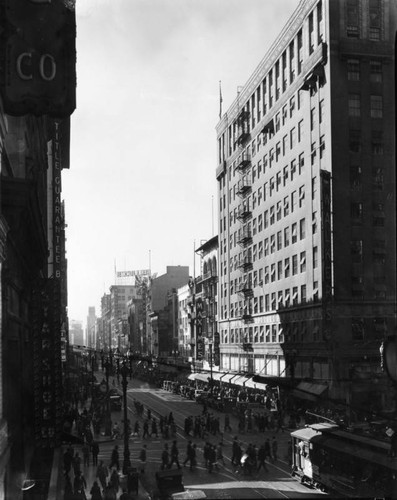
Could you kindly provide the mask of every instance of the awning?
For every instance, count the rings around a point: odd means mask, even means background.
[[[232,380],[231,383],[242,387],[249,379],[247,376],[241,375],[240,376]]]
[[[234,373],[227,373],[219,380],[223,383],[234,383],[232,382],[234,381],[230,382],[231,380],[231,379],[239,377],[238,376],[238,374]]]
[[[199,380],[208,383],[208,378],[209,380],[210,376],[208,373],[191,373],[188,377],[189,380]]]
[[[267,389],[267,385],[258,382],[254,382],[252,377],[245,383],[245,387],[250,388],[261,390],[265,390],[264,391]]]
[[[224,373],[218,372],[213,372],[212,377],[214,381],[220,381],[223,374]]]
[[[292,392],[293,395],[302,399],[306,399],[312,401],[316,401],[328,388],[328,386],[323,384],[317,384],[309,382],[300,382],[296,388]]]

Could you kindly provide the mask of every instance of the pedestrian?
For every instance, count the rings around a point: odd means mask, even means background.
[[[223,454],[223,446],[222,442],[220,442],[217,447],[216,452],[216,459],[217,463],[222,462],[223,466],[225,466],[225,464]]]
[[[224,431],[225,433],[228,429],[229,432],[232,432],[232,429],[230,425],[230,419],[229,414],[226,414],[224,418]]]
[[[257,457],[258,459],[258,464],[257,471],[258,473],[262,466],[266,473],[267,472],[268,472],[265,461],[266,455],[265,447],[263,443],[259,448]]]
[[[208,472],[211,473],[212,473],[213,467],[216,466],[217,466],[216,451],[215,446],[214,446],[210,444],[208,452]]]
[[[210,445],[207,441],[203,447],[203,452],[204,464],[207,469],[208,469],[209,463],[209,455]]]
[[[186,457],[183,463],[184,466],[186,466],[187,462],[190,462],[190,470],[192,470],[192,465],[193,451],[193,447],[192,442],[193,441],[189,440],[186,451]]]
[[[151,418],[151,410],[149,407],[147,410],[147,418],[150,422]]]
[[[64,500],[74,500],[73,488],[72,485],[70,477],[67,475],[66,474],[65,479],[64,496]]]
[[[119,456],[118,445],[116,445],[113,450],[111,456],[111,461],[109,467],[109,468],[113,468],[111,467],[116,466],[118,472],[120,468],[119,461]]]
[[[144,474],[145,472],[147,457],[146,445],[143,445],[142,449],[141,449],[139,457],[140,461],[140,465],[141,473]]]
[[[151,431],[151,435],[155,435],[157,439],[158,437],[157,423],[155,419],[154,417],[152,420]]]
[[[80,456],[78,452],[76,452],[74,457],[73,460],[73,466],[74,474],[75,476],[79,473],[77,472],[81,472],[81,460]]]
[[[145,437],[150,437],[149,432],[149,424],[147,420],[145,420],[143,427],[143,434],[142,438],[145,439]]]
[[[93,485],[90,491],[91,496],[91,500],[103,500],[103,499],[100,488],[97,481],[94,481]]]
[[[265,460],[268,456],[270,460],[272,460],[271,449],[270,442],[268,438],[267,438],[264,444],[265,452]]]
[[[93,461],[93,465],[95,466],[99,465],[98,464],[99,445],[97,441],[93,441],[91,447]]]
[[[103,489],[105,489],[107,485],[108,469],[106,465],[104,463],[102,459],[97,467],[96,476],[99,480],[101,484]]]
[[[169,414],[168,419],[168,423],[170,426],[172,422],[173,424],[174,420],[173,413],[172,410]]]
[[[138,419],[135,423],[134,427],[134,431],[132,435],[134,436],[138,436],[139,438],[139,434],[140,428],[139,422]]]
[[[169,453],[168,444],[165,444],[162,452],[161,459],[162,461],[161,470],[163,470],[166,468],[168,468],[169,460]]]
[[[120,478],[117,470],[115,469],[112,470],[109,481],[109,486],[110,486],[115,490],[116,494],[118,493],[120,482]]]
[[[179,452],[178,448],[177,447],[177,442],[178,441],[174,440],[171,449],[171,459],[169,463],[168,468],[171,468],[173,463],[176,463],[178,469],[181,469],[178,458]]]
[[[104,500],[117,500],[117,495],[114,489],[111,485],[108,485],[104,490],[104,497],[103,495]]]
[[[278,460],[277,451],[278,453],[278,443],[274,435],[272,441],[271,446],[272,450],[273,460],[276,461]]]
[[[87,442],[85,441],[82,447],[83,459],[83,461],[84,467],[89,466],[90,447],[89,446]]]
[[[238,440],[237,436],[235,436],[232,445],[232,454],[231,463],[234,465],[239,465],[239,462],[237,462],[238,444]]]
[[[120,495],[119,500],[132,500],[132,498],[130,494],[128,493],[127,492],[125,488],[123,488],[123,493]]]
[[[74,495],[80,498],[86,499],[85,490],[87,486],[87,484],[85,479],[81,472],[82,471],[78,471],[74,479]]]

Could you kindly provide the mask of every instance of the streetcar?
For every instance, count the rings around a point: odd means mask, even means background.
[[[331,493],[338,493],[344,497],[351,498],[380,498],[389,497],[396,498],[397,488],[397,458],[390,457],[390,443],[384,441],[342,430],[337,424],[327,423],[320,423],[307,426],[291,433],[292,457],[292,476],[299,479],[301,483],[314,488]]]

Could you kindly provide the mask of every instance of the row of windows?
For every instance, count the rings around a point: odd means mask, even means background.
[[[276,292],[262,295],[248,299],[245,302],[241,300],[230,304],[230,318],[240,318],[245,315],[260,314],[284,309],[302,304],[308,300],[307,293],[306,284],[304,284],[299,287],[297,286]],[[318,281],[313,281],[313,289],[312,300],[317,301],[319,297],[318,286]],[[227,305],[221,305],[221,319],[227,319]]]
[[[362,187],[363,182],[362,177],[362,166],[352,165],[350,168],[350,188],[355,191],[360,191]],[[372,171],[372,186],[373,190],[378,191],[382,191],[384,188],[384,169],[381,167],[375,167]]]
[[[373,155],[384,155],[384,148],[383,135],[382,131],[372,131],[371,140],[369,144],[370,150]],[[349,153],[360,153],[362,150],[362,145],[361,130],[350,130],[349,135]]]
[[[363,12],[361,10],[364,4],[361,0],[346,0],[346,35],[350,38],[360,38],[362,35],[362,27],[361,20],[363,16]],[[368,5],[368,33],[370,41],[380,41],[382,37],[382,13],[381,0],[369,0]]]
[[[360,81],[361,77],[361,64],[359,59],[347,59],[347,74],[348,80],[353,81]],[[383,75],[382,62],[373,60],[368,63],[370,68],[369,77],[370,81],[374,83],[381,83],[383,79]]]
[[[372,225],[376,227],[384,227],[385,223],[384,203],[374,203],[372,209]],[[351,221],[353,226],[362,225],[364,221],[364,217],[363,202],[351,202]],[[365,222],[369,219],[365,218]]]
[[[244,114],[230,125],[227,132],[227,145],[225,144],[226,133],[219,140],[219,162],[224,160],[223,153],[226,145],[229,156],[236,150],[238,134],[242,131],[247,133],[257,125],[260,121],[280,98],[283,93],[287,90],[288,86],[294,82],[297,74],[299,75],[302,70],[304,54],[303,39],[303,31],[301,27],[294,39],[293,38],[280,57],[248,100],[243,108]],[[308,29],[308,45],[306,53],[310,56],[313,52],[316,46],[320,44],[323,39],[324,34],[323,11],[322,1],[320,0],[315,8],[309,15],[303,26]]]
[[[383,99],[382,95],[370,95],[370,118],[383,118]],[[351,117],[361,117],[361,94],[349,94],[348,99],[348,115]]]

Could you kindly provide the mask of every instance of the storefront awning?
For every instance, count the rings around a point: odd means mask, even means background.
[[[300,398],[312,401],[316,401],[328,388],[328,386],[323,384],[317,384],[309,382],[300,382],[296,388],[292,392],[293,395]]]
[[[234,373],[227,373],[223,376],[222,376],[220,380],[222,383],[233,383],[233,381],[231,382],[230,381],[238,377],[238,374]]]
[[[265,391],[267,387],[267,385],[259,382],[254,382],[252,377],[245,383],[245,387],[250,388],[261,390],[263,390]]]
[[[199,380],[208,383],[208,379],[210,378],[210,374],[206,373],[190,373],[188,377],[189,380]]]

